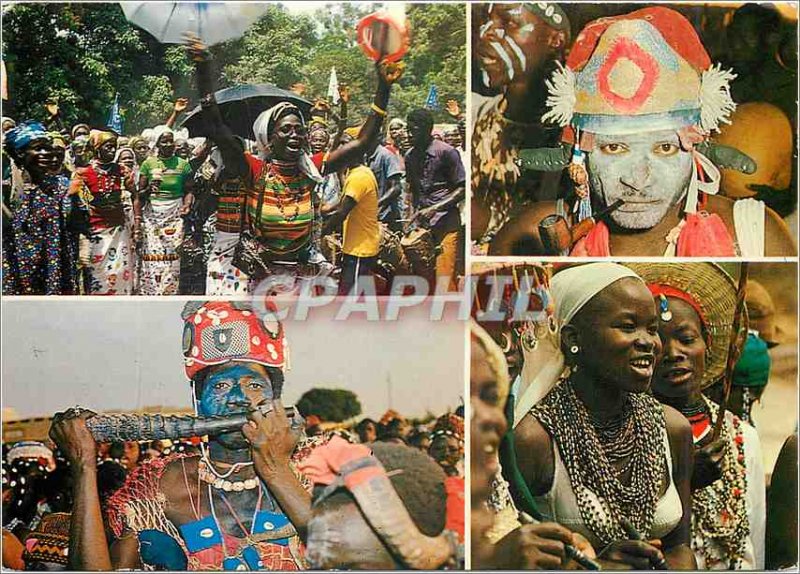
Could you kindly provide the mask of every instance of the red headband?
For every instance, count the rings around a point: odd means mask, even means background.
[[[709,326],[704,314],[699,304],[689,293],[669,285],[656,283],[646,285],[654,297],[665,296],[679,299],[690,305],[696,312],[704,328],[708,331]]]

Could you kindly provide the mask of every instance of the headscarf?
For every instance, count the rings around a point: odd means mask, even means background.
[[[55,465],[53,451],[41,442],[37,441],[22,441],[13,445],[6,455],[6,462],[10,464],[19,459],[30,459],[39,460],[43,459],[47,461],[47,466]]]
[[[498,399],[498,404],[504,405],[509,393],[510,385],[507,362],[502,350],[492,338],[478,322],[470,318],[470,332],[471,340],[479,344],[483,349],[487,356],[487,362],[492,370],[495,374],[497,387]]]
[[[271,138],[275,126],[280,119],[291,114],[297,115],[300,119],[302,124],[305,126],[305,119],[300,109],[293,103],[284,101],[279,103],[260,114],[255,121],[253,125],[253,131],[255,135],[257,143],[262,150],[261,159],[265,159],[269,148]],[[318,183],[322,182],[322,177],[306,152],[302,152],[298,161],[298,166],[301,171],[313,180]]]
[[[131,147],[125,146],[123,147],[119,147],[116,152],[114,159],[114,163],[118,163],[122,152],[126,151],[130,152],[133,156],[134,160],[134,164],[136,164],[136,155],[134,151]]]
[[[89,141],[93,149],[96,150],[100,147],[105,143],[113,139],[117,139],[117,135],[113,132],[109,131],[95,129],[90,131],[89,137]]]
[[[159,125],[152,129],[152,139],[153,145],[157,147],[159,144],[162,136],[168,133],[173,134],[173,137],[177,138],[174,131],[169,127],[165,125]]]
[[[52,131],[47,134],[51,139],[55,146],[60,141],[60,147],[64,149],[68,148],[65,136],[61,133],[56,131]]]
[[[456,438],[459,442],[463,444],[464,438],[464,419],[453,413],[446,413],[438,418],[431,433],[431,437],[432,439],[438,436],[450,436]]]
[[[4,144],[13,151],[18,152],[27,147],[32,141],[49,138],[48,132],[40,122],[34,121],[25,121],[5,133]]]
[[[88,131],[89,127],[88,124],[82,123],[81,123],[74,125],[70,133],[72,139],[74,140],[76,137],[76,131],[80,128],[86,128]]]
[[[560,330],[571,322],[578,313],[582,309],[597,295],[615,282],[628,277],[638,280],[644,288],[645,282],[630,269],[620,264],[602,262],[576,266],[560,271],[553,276],[550,283],[550,290],[555,306],[556,332],[542,338],[539,345],[548,345],[550,353],[541,369],[518,399],[514,415],[514,427],[524,415],[550,391],[564,373],[567,367],[560,343]]]
[[[130,138],[128,142],[128,146],[130,149],[134,149],[137,143],[142,142],[146,142],[145,138],[144,138],[140,136],[134,136]]]
[[[771,364],[771,360],[768,350],[767,343],[754,333],[750,332],[740,357],[734,368],[733,375],[732,384],[736,386],[749,387],[762,387],[767,385],[769,377]]]

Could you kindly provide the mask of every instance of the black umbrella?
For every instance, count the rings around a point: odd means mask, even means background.
[[[293,103],[299,108],[307,120],[312,105],[309,101],[290,91],[279,88],[270,84],[242,84],[214,92],[224,121],[234,134],[250,140],[256,140],[252,127],[254,122],[260,113],[281,102],[286,101]],[[181,126],[188,129],[191,137],[204,136],[208,134],[204,131],[202,109],[198,105],[182,121]]]

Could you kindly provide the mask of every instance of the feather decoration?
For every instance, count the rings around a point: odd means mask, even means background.
[[[546,103],[549,109],[547,113],[542,116],[542,121],[555,123],[562,127],[568,126],[573,116],[576,101],[575,84],[575,76],[574,72],[560,62],[557,62],[559,68],[553,74],[551,79],[546,81],[546,85],[548,89],[549,93]]]
[[[729,115],[736,110],[736,105],[730,94],[730,82],[738,76],[730,70],[722,70],[721,64],[715,64],[702,73],[700,94],[701,114],[700,126],[705,131],[718,130],[720,123],[730,123]]]

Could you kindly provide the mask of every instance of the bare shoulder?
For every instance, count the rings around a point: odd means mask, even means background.
[[[521,447],[532,448],[545,446],[550,443],[551,438],[541,423],[528,412],[521,420],[514,430],[515,443]]]
[[[534,495],[539,495],[549,490],[552,485],[555,465],[553,440],[542,424],[530,414],[526,414],[514,430],[515,446],[515,451],[518,467]]]
[[[678,411],[674,408],[668,405],[662,405],[665,419],[667,433],[670,441],[673,446],[691,444],[692,440],[692,435],[691,426],[687,419]]]

